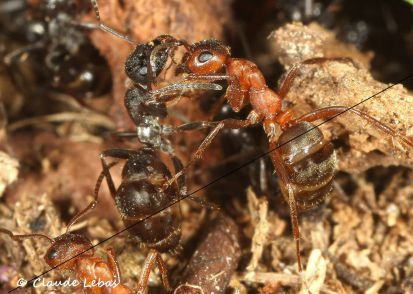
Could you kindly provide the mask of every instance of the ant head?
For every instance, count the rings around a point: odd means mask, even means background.
[[[140,84],[146,84],[148,80],[148,75],[149,71],[148,68],[149,58],[151,53],[154,48],[154,42],[150,42],[152,43],[138,45],[135,49],[129,56],[125,64],[125,71],[128,77],[134,82]],[[155,62],[154,66],[155,72],[155,76],[158,76],[164,67],[167,61],[168,57],[168,53],[167,49],[163,50],[160,50],[155,57]]]
[[[161,35],[150,42],[145,44],[138,45],[128,58],[125,64],[125,72],[130,79],[136,83],[141,84],[145,84],[152,79],[158,76],[165,66],[169,56],[174,49],[182,44],[182,41],[177,41],[174,37],[167,35]],[[148,77],[149,70],[148,65],[151,61],[151,68],[153,72],[152,77]]]
[[[61,264],[60,269],[68,269],[72,268],[77,259],[81,258],[81,256],[88,255],[93,255],[92,243],[87,238],[82,235],[69,233],[66,233],[54,239],[52,244],[47,251],[44,257],[47,264],[51,267],[55,267]],[[70,260],[66,262],[66,260]]]
[[[216,73],[221,70],[224,66],[227,60],[230,56],[230,49],[219,41],[212,39],[208,40],[205,40],[194,44],[189,47],[189,51],[184,56],[181,68],[182,71],[196,74],[211,74]]]

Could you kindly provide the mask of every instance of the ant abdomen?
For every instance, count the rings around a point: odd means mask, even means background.
[[[291,182],[295,187],[295,198],[298,210],[303,211],[316,207],[323,202],[332,189],[332,184],[335,173],[337,163],[336,154],[332,144],[324,139],[322,132],[315,126],[308,122],[303,122],[290,127],[283,132],[278,140],[279,152],[283,160],[290,177]],[[282,195],[289,195],[286,191]],[[281,184],[281,189],[286,189]]]
[[[170,186],[164,190],[161,186],[172,176],[164,163],[150,151],[141,150],[140,156],[132,157],[125,165],[123,171],[123,182],[119,187],[115,197],[115,201],[126,227],[130,227],[129,231],[133,236],[137,236],[139,240],[146,244],[148,248],[155,249],[161,252],[166,252],[172,250],[178,246],[181,234],[179,209],[175,206],[172,206],[155,215],[151,216],[155,210],[156,211],[168,206],[174,199],[178,192],[175,186]],[[138,221],[145,218],[148,218],[141,222]]]

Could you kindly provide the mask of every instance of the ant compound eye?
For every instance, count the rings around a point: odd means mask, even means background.
[[[56,249],[52,249],[47,253],[49,254],[47,256],[49,260],[52,260],[58,257],[58,253]]]
[[[148,72],[148,70],[147,66],[144,66],[139,69],[139,74],[142,76],[146,76]]]
[[[198,56],[198,60],[200,63],[204,63],[210,60],[213,56],[213,54],[212,53],[208,51],[205,51],[203,52]]]

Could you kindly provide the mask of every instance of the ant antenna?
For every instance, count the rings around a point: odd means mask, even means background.
[[[99,9],[98,5],[97,0],[90,0],[96,16],[97,22],[98,20],[97,28],[101,29],[103,31],[111,34],[130,43],[131,44],[135,45],[139,44],[137,42],[132,40],[127,36],[123,34],[120,33],[114,29],[104,24],[101,20]],[[94,24],[87,24],[86,26],[91,28],[95,28],[97,26]]]
[[[10,231],[6,229],[2,228],[0,228],[0,233],[4,233],[10,236],[13,240],[17,241],[21,241],[23,239],[31,238],[35,238],[37,237],[47,239],[50,243],[54,243],[54,240],[51,238],[45,235],[41,234],[34,234],[16,235],[14,234]]]
[[[66,233],[69,233],[70,229],[77,221],[80,218],[86,214],[91,210],[95,208],[98,203],[98,196],[100,188],[101,185],[104,177],[104,171],[102,171],[99,176],[96,183],[94,191],[94,200],[85,208],[79,212],[72,218],[67,226]],[[109,169],[118,163],[119,162],[111,162],[108,167]]]

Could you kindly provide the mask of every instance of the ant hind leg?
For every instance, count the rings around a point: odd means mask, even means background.
[[[351,108],[344,106],[331,106],[326,108],[317,109],[298,118],[292,121],[291,120],[291,124],[296,124],[305,121],[310,122],[325,118],[328,120],[331,120],[336,117],[348,111],[364,119],[378,129],[394,138],[398,138],[405,144],[413,148],[413,142],[408,138],[400,134],[388,126],[384,124],[368,114],[353,108]]]

